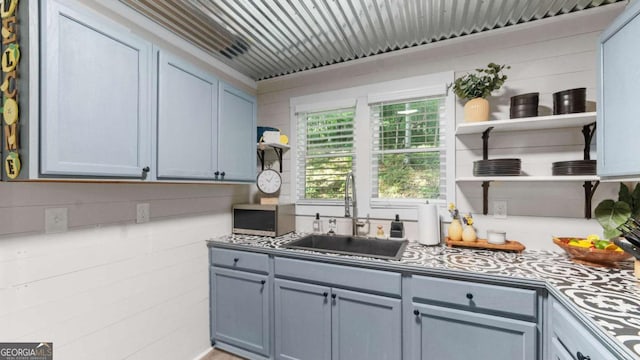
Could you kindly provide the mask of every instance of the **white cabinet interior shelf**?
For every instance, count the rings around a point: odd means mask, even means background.
[[[581,127],[596,122],[596,112],[589,112],[587,113],[581,113],[561,115],[556,115],[533,117],[516,119],[496,120],[482,122],[458,124],[456,131],[456,135],[471,134],[477,134],[482,133],[491,127],[493,132],[521,131],[532,130],[543,130],[548,129]]]
[[[483,142],[483,159],[488,161],[488,143],[491,132],[506,132],[536,130],[543,130],[563,128],[581,128],[585,141],[584,152],[584,159],[589,160],[590,144],[595,131],[596,111],[586,113],[580,113],[499,120],[459,124],[456,129],[456,136],[471,134],[481,134]],[[599,177],[595,175],[583,175],[581,176],[504,176],[460,177],[456,178],[456,182],[482,182],[483,194],[483,215],[488,214],[488,200],[489,184],[496,181],[507,182],[569,182],[573,181],[584,182],[585,200],[585,218],[591,218],[591,199],[599,183]]]

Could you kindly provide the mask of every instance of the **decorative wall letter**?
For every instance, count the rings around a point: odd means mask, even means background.
[[[18,42],[18,20],[16,15],[18,3],[18,0],[0,0],[0,16],[2,19],[2,28],[0,32],[2,36],[2,44],[4,48],[0,59],[0,63],[3,74],[0,89],[3,95],[2,104],[0,111],[4,120],[4,131],[5,149],[7,153],[4,161],[6,174],[11,179],[17,178],[21,169],[21,163],[19,153],[19,117],[18,88],[17,84],[18,76],[18,66],[20,59],[20,50]]]

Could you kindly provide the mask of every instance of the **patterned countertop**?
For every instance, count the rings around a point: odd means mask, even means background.
[[[497,279],[504,283],[510,280],[544,286],[578,315],[591,323],[591,327],[617,340],[618,347],[630,356],[640,359],[640,282],[634,278],[632,262],[619,263],[619,268],[603,268],[586,266],[574,263],[565,254],[547,251],[526,250],[520,254],[505,252],[435,246],[424,246],[414,242],[408,244],[401,260],[385,260],[372,258],[287,249],[282,246],[302,235],[300,234],[289,234],[276,238],[241,235],[230,235],[210,240],[210,245],[221,244],[253,248],[257,251],[281,251],[321,255],[336,260],[366,262],[376,267],[415,270],[423,270],[452,273],[457,277],[489,277]]]

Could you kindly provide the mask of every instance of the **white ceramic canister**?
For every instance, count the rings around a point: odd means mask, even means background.
[[[500,244],[504,244],[506,241],[506,232],[502,231],[492,230],[487,230],[487,239],[488,243],[500,245]]]

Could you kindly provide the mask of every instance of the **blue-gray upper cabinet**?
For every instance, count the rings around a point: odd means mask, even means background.
[[[56,1],[40,1],[43,21],[40,34],[41,38],[41,142],[40,156],[41,174],[48,175],[137,178],[145,178],[151,163],[150,104],[152,44],[137,37],[129,31],[91,11],[80,7],[68,7]]]
[[[401,300],[393,298],[333,288],[332,293],[332,360],[368,360],[372,359],[393,360],[402,358]],[[449,359],[441,357],[433,357],[433,359]]]
[[[211,267],[211,331],[212,341],[216,342],[220,341],[263,356],[268,357],[270,353],[271,332],[270,311],[270,282],[267,275],[258,274],[242,271],[226,269],[218,267]]]
[[[222,180],[254,182],[256,178],[256,115],[257,111],[256,98],[223,82],[220,82],[219,93],[218,162],[218,171]]]
[[[473,359],[512,360],[537,360],[536,324],[524,321],[444,307],[414,303],[413,315],[413,359],[425,360],[430,359],[464,360]]]
[[[633,149],[640,131],[640,108],[637,104],[640,91],[640,48],[637,43],[640,36],[640,2],[635,1],[601,34],[599,53],[599,70],[598,78],[599,84],[597,124],[597,158],[598,176],[640,176],[640,158]]]
[[[322,360],[331,360],[331,289],[327,287],[280,279],[275,279],[274,283],[275,287],[275,358],[279,360],[309,359]]]
[[[211,180],[215,178],[214,174],[218,167],[217,149],[218,145],[218,80],[211,75],[194,67],[189,63],[160,49],[158,53],[158,119],[157,132],[158,136],[157,153],[158,178],[189,179]]]

